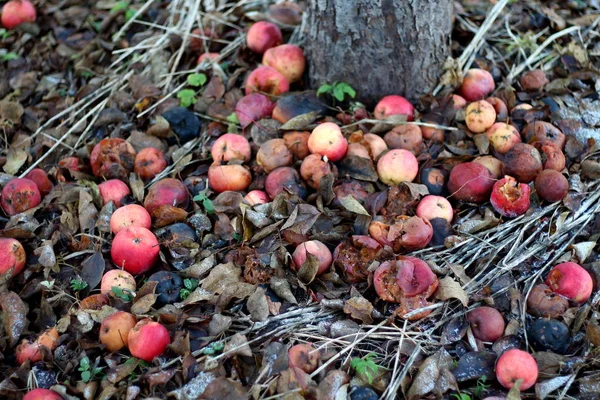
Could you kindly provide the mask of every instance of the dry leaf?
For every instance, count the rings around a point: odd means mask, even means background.
[[[10,148],[8,151],[6,162],[4,166],[3,165],[3,170],[7,173],[11,175],[15,175],[19,170],[23,166],[27,160],[28,155],[26,151],[21,149],[14,149]]]
[[[352,195],[348,195],[338,199],[341,205],[347,210],[356,214],[370,216],[370,215],[362,205],[362,204],[355,199]]]
[[[266,295],[266,289],[259,286],[252,295],[248,298],[247,303],[247,307],[253,321],[264,321],[268,318],[269,314],[269,309],[267,300]]]
[[[29,323],[27,316],[29,309],[28,305],[21,299],[17,293],[10,291],[8,292],[0,292],[0,307],[2,310],[2,318],[4,330],[8,336],[10,347],[14,346]]]
[[[468,304],[468,296],[465,291],[458,282],[448,276],[439,281],[439,285],[435,293],[434,298],[444,301],[453,298],[458,299],[466,307]]]
[[[368,300],[361,296],[355,296],[348,300],[344,304],[343,311],[352,317],[361,321],[365,324],[371,324],[373,321],[372,317],[372,313],[374,308],[372,304]]]
[[[427,394],[431,393],[440,398],[449,390],[457,390],[457,384],[455,379],[449,369],[452,367],[453,363],[452,357],[445,349],[441,349],[433,355],[424,360],[420,367],[416,376],[408,392],[407,397],[410,400],[415,400],[425,398]]]

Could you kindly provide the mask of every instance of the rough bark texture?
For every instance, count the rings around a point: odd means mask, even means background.
[[[359,91],[359,99],[371,106],[383,96],[391,94],[403,95],[413,101],[432,90],[436,83],[449,50],[453,7],[453,0],[310,0],[307,39],[305,45],[309,66],[310,85],[316,89],[321,83],[346,82]]]

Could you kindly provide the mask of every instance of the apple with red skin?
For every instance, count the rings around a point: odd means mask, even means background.
[[[530,203],[530,187],[526,184],[520,183],[510,176],[506,176],[494,184],[490,200],[493,207],[497,212],[503,216],[513,218],[524,214],[529,209]]]
[[[543,121],[532,121],[525,126],[522,131],[523,136],[527,142],[532,143],[538,141],[549,141],[554,142],[561,150],[564,149],[566,141],[566,135],[559,129],[550,123]]]
[[[538,367],[534,358],[527,352],[517,349],[512,349],[503,353],[499,358],[496,364],[496,376],[501,385],[508,389],[512,388],[517,380],[523,379],[520,389],[522,391],[529,389],[536,383],[538,376]]]
[[[123,228],[132,226],[137,227],[142,227],[148,229],[151,227],[151,216],[145,208],[137,204],[130,204],[119,208],[111,215],[110,223],[111,231],[115,234],[119,232]]]
[[[417,216],[430,221],[435,218],[442,218],[450,222],[452,221],[454,214],[452,206],[448,200],[444,197],[432,195],[427,195],[421,199],[417,207],[416,212]]]
[[[242,135],[231,133],[227,133],[222,135],[216,140],[211,148],[211,155],[215,163],[216,162],[225,163],[234,159],[246,162],[250,161],[251,157],[251,149],[248,140]]]
[[[566,158],[563,152],[557,144],[551,141],[547,140],[533,142],[533,146],[539,151],[542,157],[543,165],[543,170],[551,169],[560,172],[565,168],[566,164]]]
[[[7,215],[12,216],[21,213],[37,206],[41,203],[41,195],[37,186],[32,180],[24,178],[15,178],[8,182],[1,191],[0,204]]]
[[[123,311],[119,311],[105,318],[101,323],[99,337],[100,342],[105,345],[108,351],[113,352],[120,350],[128,345],[128,335],[130,331],[137,323],[137,318],[132,314]]]
[[[116,207],[121,207],[123,198],[128,197],[131,193],[129,187],[123,181],[116,179],[112,179],[98,184],[98,188],[101,196],[103,200],[103,204],[106,204],[112,200]]]
[[[242,165],[237,164],[223,165],[214,164],[209,167],[208,174],[208,182],[211,189],[218,193],[221,193],[225,191],[243,191],[248,188],[252,181],[252,177],[250,171]]]
[[[205,61],[209,61],[207,62],[211,63],[215,61],[220,57],[220,53],[210,52],[208,53],[204,53],[199,56],[197,60],[197,66]]]
[[[546,169],[539,173],[534,182],[534,186],[537,193],[541,199],[552,203],[554,202],[561,201],[568,194],[569,188],[569,183],[566,177],[560,172],[550,169]]]
[[[124,270],[116,269],[105,272],[101,281],[101,293],[106,294],[112,294],[112,288],[115,287],[133,293],[135,293],[137,286],[135,279],[132,274]]]
[[[245,94],[248,95],[257,92],[272,96],[278,96],[289,91],[290,84],[286,77],[275,69],[268,66],[260,66],[251,72],[246,79],[245,88]]]
[[[305,69],[306,62],[303,50],[298,46],[291,44],[283,44],[266,50],[263,56],[262,63],[264,65],[272,67],[282,74],[291,84],[301,79]]]
[[[418,162],[415,156],[410,151],[402,149],[392,149],[380,157],[377,163],[377,172],[380,180],[387,185],[393,186],[403,182],[412,182],[418,174]]]
[[[90,161],[93,174],[97,177],[101,177],[105,179],[118,179],[126,181],[134,166],[136,153],[132,145],[124,140],[119,138],[105,138],[100,141],[93,149],[90,155]]]
[[[515,143],[503,157],[503,173],[513,177],[518,181],[522,183],[529,183],[533,181],[542,170],[543,167],[541,155],[535,147],[529,144],[523,143]]]
[[[324,160],[319,154],[311,154],[304,159],[300,167],[300,174],[304,181],[311,187],[316,190],[320,189],[321,180],[323,177],[332,172],[328,162]]]
[[[110,305],[110,300],[109,295],[104,293],[98,294],[93,294],[82,299],[78,307],[82,310],[93,310],[97,311],[102,309],[106,305]]]
[[[35,22],[36,18],[36,10],[34,5],[28,0],[10,0],[3,6],[0,20],[4,28],[11,30],[15,28],[19,25],[25,22]]]
[[[128,346],[130,353],[135,357],[150,362],[156,357],[163,354],[170,342],[170,337],[166,328],[159,323],[146,318],[141,320],[129,331],[128,338]]]
[[[26,174],[25,178],[32,180],[36,184],[41,195],[43,197],[49,193],[52,189],[54,185],[53,184],[48,177],[47,173],[43,169],[39,168],[35,168]]]
[[[63,397],[58,393],[48,389],[39,388],[30,391],[25,394],[22,400],[63,400]]]
[[[504,318],[500,312],[494,308],[486,306],[481,306],[470,311],[467,315],[467,321],[470,323],[473,334],[476,338],[485,342],[494,342],[504,335],[505,325]]]
[[[153,147],[148,147],[143,149],[136,155],[134,163],[134,172],[139,175],[142,180],[147,181],[152,179],[163,171],[167,166],[167,161],[162,151]]]
[[[20,345],[15,349],[17,363],[21,365],[28,360],[33,363],[42,360],[42,346],[52,351],[57,347],[59,335],[56,328],[49,328],[44,332],[33,342],[28,341],[27,339],[23,339]]]
[[[496,112],[496,120],[499,122],[506,122],[508,118],[508,109],[504,101],[497,97],[490,97],[485,99],[487,102],[493,106]]]
[[[158,241],[156,237],[152,232],[145,228],[139,227],[128,227],[123,229],[116,234],[113,240],[111,248],[111,256],[114,263],[119,267],[124,269],[132,274],[140,274],[147,271],[152,268],[158,259],[160,249]]]
[[[483,99],[493,92],[495,88],[495,83],[491,74],[487,70],[473,68],[473,69],[468,70],[464,77],[461,85],[459,89],[459,94],[467,101],[471,102]]]
[[[370,236],[377,241],[383,246],[390,246],[397,253],[401,251],[409,251],[421,249],[427,246],[433,237],[433,229],[431,223],[427,220],[417,216],[410,216],[402,215],[394,218],[391,222],[387,221],[382,221],[380,216],[370,223],[368,228]]]
[[[390,95],[382,98],[375,107],[374,112],[375,119],[383,120],[392,115],[405,115],[407,121],[412,121],[414,118],[414,106],[404,97],[397,95]]]
[[[478,163],[472,162],[466,162],[458,165],[453,168],[450,174],[447,186],[452,197],[457,200],[478,203],[482,203],[488,200],[493,188],[495,182],[490,171],[484,166]]]
[[[271,199],[275,199],[276,196],[283,191],[288,191],[294,193],[300,198],[305,199],[308,193],[300,178],[300,176],[297,170],[291,167],[280,167],[268,174],[265,181],[265,190]]]
[[[265,21],[260,21],[253,24],[249,29],[247,33],[246,40],[248,48],[254,52],[260,54],[264,54],[267,50],[280,44],[283,40],[282,33],[279,27],[273,23]]]
[[[551,270],[546,279],[546,283],[550,289],[572,301],[580,304],[586,302],[589,298],[593,290],[593,281],[590,274],[578,264],[571,262],[565,262],[557,265]]]
[[[339,126],[331,122],[325,122],[314,128],[308,139],[308,148],[311,153],[315,154],[319,154],[327,157],[329,161],[335,162],[341,160],[346,154],[348,147],[348,142],[343,135]]]
[[[183,208],[187,208],[189,201],[189,194],[185,185],[179,180],[172,178],[163,178],[151,186],[144,200],[144,207],[151,215],[153,211],[161,206],[166,205]]]
[[[277,138],[268,140],[261,145],[257,153],[256,158],[257,163],[262,166],[266,173],[269,173],[277,168],[291,165],[293,161],[293,156],[286,146],[284,139]]]
[[[4,281],[5,275],[10,273],[10,276],[13,277],[20,273],[24,268],[26,261],[26,254],[24,248],[18,240],[13,238],[0,238],[0,280]]]
[[[297,246],[292,255],[292,264],[298,272],[307,258],[307,252],[318,258],[319,266],[317,272],[317,276],[323,274],[331,267],[333,260],[332,254],[325,244],[317,240],[310,240],[312,241],[307,241]]]
[[[459,95],[455,94],[453,94],[451,99],[453,107],[455,110],[459,110],[465,106],[467,105],[467,100],[463,97]]]
[[[254,190],[247,193],[245,197],[244,195],[244,200],[249,204],[252,206],[269,203],[270,199],[267,193],[261,190]]]
[[[253,93],[241,98],[237,103],[235,107],[235,113],[242,128],[245,128],[251,124],[261,119],[270,117],[273,111],[275,104],[265,95],[258,93]]]

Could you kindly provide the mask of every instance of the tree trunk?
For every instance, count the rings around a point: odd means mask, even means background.
[[[307,39],[305,49],[309,63],[310,86],[316,89],[323,83],[346,82],[358,91],[357,99],[372,107],[382,96],[392,94],[403,95],[413,102],[434,88],[441,73],[443,64],[448,55],[452,25],[453,0],[310,0]]]

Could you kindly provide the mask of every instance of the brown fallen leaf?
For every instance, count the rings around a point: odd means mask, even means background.
[[[17,293],[11,291],[7,292],[0,292],[0,307],[3,311],[3,315],[2,319],[5,332],[8,336],[10,347],[14,346],[23,332],[26,328],[29,322],[27,316],[29,309],[28,305],[21,299]]]
[[[438,281],[439,285],[434,295],[435,298],[444,301],[453,298],[458,299],[466,307],[469,301],[468,296],[465,291],[458,282],[448,276]]]

